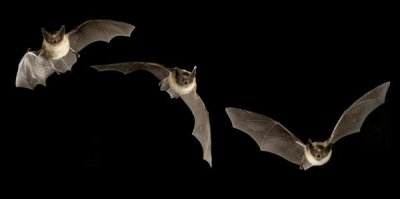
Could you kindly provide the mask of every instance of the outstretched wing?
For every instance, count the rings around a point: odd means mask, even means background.
[[[51,60],[52,64],[52,65],[57,73],[64,73],[67,71],[71,70],[72,66],[77,62],[77,55],[71,51],[69,51],[67,55],[59,59],[55,60]]]
[[[40,84],[46,86],[46,80],[54,71],[51,60],[50,60],[45,57],[41,55],[40,51],[28,51],[23,57],[20,62],[18,66],[18,71],[16,77],[16,87],[22,87],[30,89],[34,89],[36,85]]]
[[[386,82],[370,91],[364,95],[352,104],[348,109],[344,111],[334,129],[329,140],[330,143],[334,143],[343,137],[360,131],[362,125],[367,116],[374,110],[379,106],[385,102],[386,94],[388,89],[390,85],[390,82]]]
[[[241,109],[235,108],[226,108],[226,111],[232,123],[233,127],[240,130],[244,132],[253,138],[259,146],[262,151],[266,151],[278,155],[291,162],[299,165],[303,165],[304,144],[294,135],[279,123],[272,119],[263,115],[255,113]]]
[[[211,142],[210,124],[209,119],[209,114],[202,100],[199,95],[195,92],[188,93],[190,94],[180,96],[190,109],[194,115],[195,123],[193,134],[199,141],[202,147],[203,151],[203,159],[205,160],[212,166]]]
[[[160,80],[167,78],[171,70],[159,64],[154,63],[138,62],[123,62],[125,63],[120,63],[104,65],[98,65],[90,66],[93,68],[99,71],[117,71],[126,74],[128,74],[134,71],[139,70],[146,70],[150,72],[154,75]]]
[[[130,24],[122,22],[110,20],[89,20],[69,32],[68,35],[70,42],[70,46],[74,51],[78,52],[88,45],[92,43],[97,41],[101,41],[110,42],[111,39],[117,36],[124,36],[129,37],[135,27]]]

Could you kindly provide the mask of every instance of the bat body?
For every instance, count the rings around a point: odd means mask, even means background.
[[[342,138],[348,135],[359,132],[363,123],[368,115],[379,106],[385,102],[386,94],[391,83],[387,82],[377,87],[364,95],[352,104],[348,109],[344,111],[331,134],[330,138],[322,142],[313,142],[309,139],[307,144],[305,144],[278,122],[266,116],[241,109],[235,108],[226,108],[226,111],[232,123],[233,127],[244,132],[253,138],[257,143],[262,151],[266,151],[278,155],[291,162],[300,165],[300,169],[306,170],[311,167],[323,165],[328,162],[331,157],[333,144]]]
[[[42,28],[43,41],[41,49],[36,51],[29,51],[24,55],[19,64],[16,79],[16,87],[22,87],[32,89],[39,84],[46,86],[46,79],[55,72],[58,74],[68,71],[76,62],[79,55],[78,53],[85,47],[90,44],[97,41],[104,41],[108,42],[113,38],[117,36],[130,36],[135,26],[126,23],[109,20],[91,20],[84,23],[67,33],[65,31],[65,26],[62,26],[60,30],[51,33]]]
[[[127,74],[139,70],[147,70],[157,77],[160,81],[160,90],[169,93],[171,98],[181,98],[187,105],[193,113],[195,120],[195,126],[192,134],[199,140],[203,150],[203,158],[212,166],[211,147],[211,139],[209,117],[208,111],[200,97],[196,91],[197,86],[196,81],[196,67],[190,72],[176,67],[174,68],[167,68],[161,65],[153,63],[135,62],[127,62],[125,63],[120,63],[105,65],[97,65],[92,67],[99,71],[118,71]]]

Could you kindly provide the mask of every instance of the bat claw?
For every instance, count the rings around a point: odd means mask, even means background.
[[[71,52],[75,54],[76,56],[76,58],[80,58],[80,54],[76,51],[74,49],[70,48]]]
[[[76,52],[75,52],[74,53],[77,59],[80,59],[78,58],[82,56],[78,53]]]

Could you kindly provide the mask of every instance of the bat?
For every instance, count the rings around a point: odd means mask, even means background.
[[[196,79],[196,67],[190,72],[177,67],[173,68],[168,68],[156,63],[134,62],[126,62],[124,63],[120,63],[105,65],[96,65],[91,67],[99,71],[118,71],[125,74],[128,74],[134,71],[141,70],[145,70],[150,72],[160,80],[160,90],[169,93],[170,97],[175,99],[180,97],[190,109],[195,119],[195,124],[193,134],[199,141],[203,150],[203,159],[206,160],[212,167],[211,146],[211,138],[210,129],[209,114],[202,100],[196,91],[197,86]]]
[[[305,144],[286,128],[278,122],[266,116],[256,113],[237,108],[226,107],[226,112],[232,123],[233,127],[244,132],[254,139],[262,151],[273,153],[291,162],[300,166],[300,169],[306,170],[313,166],[321,166],[328,162],[332,154],[332,146],[340,139],[351,134],[359,132],[367,116],[378,107],[385,102],[386,94],[391,82],[387,82],[370,91],[353,103],[348,109],[344,111],[330,136],[326,141],[320,142],[312,142],[310,138],[307,144]]]
[[[28,50],[19,63],[16,78],[16,87],[21,87],[34,90],[33,89],[39,84],[46,86],[46,79],[55,72],[58,74],[67,72],[77,62],[78,54],[82,49],[93,42],[100,41],[110,42],[111,39],[117,36],[124,36],[129,37],[135,27],[130,24],[122,22],[109,20],[89,20],[78,26],[66,34],[64,25],[57,31],[53,32],[49,32],[43,28],[41,30],[43,38],[42,46],[40,50],[32,51]]]

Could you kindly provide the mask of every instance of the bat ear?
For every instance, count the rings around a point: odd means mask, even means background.
[[[194,66],[194,67],[191,74],[192,77],[196,77],[197,71],[196,73],[197,69],[197,66]]]
[[[43,37],[47,36],[49,33],[45,30],[46,29],[42,27],[41,30]]]
[[[178,74],[178,69],[176,68],[174,68],[172,69],[174,76],[177,76]]]
[[[58,32],[59,34],[63,36],[65,33],[65,27],[63,24]]]
[[[312,141],[311,139],[308,139],[308,144],[311,146],[313,142]]]

